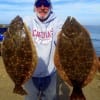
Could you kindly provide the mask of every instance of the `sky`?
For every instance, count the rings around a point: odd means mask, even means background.
[[[57,16],[63,20],[64,20],[69,16],[75,17],[81,24],[86,25],[100,25],[100,0],[51,0],[52,4],[53,10]],[[18,15],[20,15],[22,17],[29,16],[33,16],[34,14],[33,10],[34,0],[0,0],[0,24],[9,24],[14,17]]]

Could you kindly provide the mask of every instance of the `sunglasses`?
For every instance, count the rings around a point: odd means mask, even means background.
[[[42,6],[43,5],[45,7],[50,7],[51,5],[51,3],[47,0],[37,0],[37,3],[36,1],[35,5],[37,8]]]

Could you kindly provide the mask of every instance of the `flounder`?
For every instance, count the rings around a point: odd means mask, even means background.
[[[37,64],[38,59],[36,49],[31,37],[31,35],[28,29],[24,23],[21,17],[20,16],[16,16],[11,22],[7,30],[4,34],[4,39],[2,45],[2,56],[5,66],[7,72],[10,77],[14,83],[15,84],[15,88],[14,88],[13,92],[18,94],[23,95],[27,94],[27,92],[23,89],[22,85],[26,82],[28,81],[28,80],[32,75],[33,74]]]
[[[100,72],[100,56],[98,57],[99,61],[98,72]]]
[[[89,33],[76,19],[72,17],[68,17],[65,22],[63,26],[62,25],[62,29],[59,34],[57,39],[57,43],[54,56],[54,62],[56,66],[58,72],[62,79],[66,82],[73,87],[73,89],[72,93],[70,97],[70,100],[86,100],[86,99],[82,91],[82,88],[88,84],[93,78],[97,70],[98,62],[98,57],[97,59],[96,54],[90,37]]]

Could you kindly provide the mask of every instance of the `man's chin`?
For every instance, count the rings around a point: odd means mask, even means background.
[[[50,13],[50,9],[47,14],[45,13],[46,14],[42,13],[44,14],[40,13],[42,14],[36,13],[39,19],[43,20],[47,19]]]
[[[47,17],[47,15],[38,15],[38,17],[42,20],[46,19]]]

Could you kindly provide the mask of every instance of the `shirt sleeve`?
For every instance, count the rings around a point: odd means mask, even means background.
[[[32,24],[31,26],[32,23],[31,18],[32,17],[27,16],[23,18],[23,21],[26,25],[31,32],[31,30]]]
[[[54,35],[53,33],[54,37],[53,35],[54,39],[54,44],[56,47],[57,42],[57,38],[59,33],[60,33],[61,29],[62,29],[63,21],[62,21],[58,19],[57,18],[56,23],[54,27]]]

